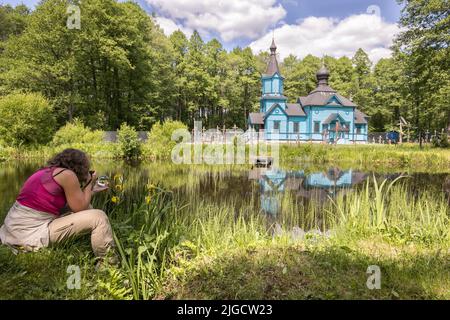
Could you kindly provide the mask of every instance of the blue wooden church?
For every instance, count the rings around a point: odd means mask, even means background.
[[[328,85],[329,73],[324,65],[316,74],[318,83],[316,88],[307,96],[298,98],[296,103],[287,103],[287,97],[283,95],[283,85],[284,79],[280,72],[276,55],[276,46],[273,39],[270,49],[270,58],[266,72],[261,76],[262,86],[262,95],[260,99],[260,112],[249,114],[248,123],[250,128],[262,133],[264,139],[269,140],[277,139],[288,141],[305,141],[344,144],[353,143],[366,143],[368,131],[367,116],[357,109],[356,105],[350,100],[342,96]]]

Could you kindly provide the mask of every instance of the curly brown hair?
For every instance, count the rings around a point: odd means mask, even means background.
[[[65,168],[73,171],[77,176],[81,184],[85,183],[88,179],[89,175],[90,162],[87,154],[80,150],[68,148],[57,154],[50,159],[47,163],[47,167],[56,167]]]

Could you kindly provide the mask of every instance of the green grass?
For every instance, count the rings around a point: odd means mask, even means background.
[[[3,161],[12,160],[10,161],[36,159],[48,159],[57,153],[67,148],[74,148],[82,150],[88,153],[93,159],[114,159],[117,155],[117,148],[114,143],[103,142],[105,143],[83,143],[65,144],[57,146],[49,145],[14,147],[7,146],[5,147],[0,144],[0,157]]]
[[[375,144],[361,145],[338,145],[334,146],[314,144],[306,144],[292,145],[281,145],[280,159],[283,166],[295,168],[302,163],[327,164],[338,164],[341,166],[363,166],[367,170],[385,170],[391,168],[406,170],[412,170],[418,172],[450,172],[450,148],[445,149],[433,148],[429,145],[425,145],[422,149],[416,144],[390,145],[379,145]]]
[[[94,273],[94,263],[93,258],[90,253],[89,241],[85,238],[84,241],[79,241],[75,244],[68,245],[58,248],[51,248],[43,249],[38,252],[15,255],[5,246],[0,246],[0,277],[1,287],[0,299],[86,299],[99,298],[101,295],[97,288],[97,277],[103,275]],[[67,269],[68,265],[76,265],[80,267],[82,281],[83,285],[80,290],[68,290],[66,284],[68,276]]]
[[[91,299],[214,298],[267,299],[275,298],[292,299],[360,299],[449,299],[450,223],[448,203],[444,196],[435,194],[430,191],[415,195],[401,179],[390,186],[385,182],[369,181],[366,188],[349,193],[323,205],[313,202],[306,204],[296,201],[289,192],[279,196],[282,201],[280,221],[282,234],[273,237],[274,221],[255,209],[255,199],[249,196],[238,204],[231,198],[219,203],[207,203],[202,195],[194,192],[194,187],[188,204],[174,192],[160,187],[144,175],[133,175],[122,180],[118,176],[115,181],[123,187],[96,199],[95,207],[103,208],[110,216],[117,241],[122,264],[118,269],[108,268],[102,272],[94,272],[94,258],[90,252],[88,238],[71,242],[62,247],[46,249],[36,253],[13,255],[4,247],[0,247],[0,298],[53,299]],[[83,280],[81,290],[66,289],[67,267],[72,264],[81,266]],[[366,268],[374,264],[380,266],[382,273],[382,290],[368,290],[365,284],[367,279]],[[332,230],[330,237],[308,233],[302,240],[289,237],[294,226],[306,229]],[[111,203],[111,195],[121,199],[118,203]]]
[[[282,168],[295,168],[306,165],[338,165],[342,167],[349,166],[353,167],[362,166],[368,170],[394,170],[392,169],[420,172],[450,172],[450,149],[433,148],[427,143],[422,149],[416,144],[388,145],[369,144],[365,145],[328,145],[305,143],[299,144],[281,144],[279,156]],[[23,159],[37,159],[48,158],[68,147],[78,148],[87,152],[94,159],[112,159],[117,157],[117,144],[104,142],[99,144],[81,143],[57,146],[42,146],[14,148],[10,147],[0,147],[0,161]],[[143,144],[143,159],[151,162],[155,159],[151,144]],[[170,162],[170,152],[166,150],[166,156],[159,157]],[[247,144],[246,149],[247,156],[250,150]]]
[[[306,241],[296,244],[284,244],[273,243],[253,248],[237,248],[221,252],[216,256],[202,255],[193,260],[179,261],[177,266],[170,269],[164,289],[157,298],[164,299],[446,299],[450,297],[448,290],[450,276],[448,254],[443,254],[437,249],[422,249],[414,248],[413,252],[407,247],[389,245],[376,237],[363,242],[350,243],[342,240],[324,240],[311,244]],[[369,265],[378,265],[381,271],[381,290],[369,290],[366,285],[368,276],[366,272]],[[392,250],[397,253],[391,255]]]

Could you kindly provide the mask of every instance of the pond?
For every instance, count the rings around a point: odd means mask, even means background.
[[[151,183],[173,192],[181,203],[187,203],[192,206],[203,204],[219,205],[223,203],[231,203],[238,208],[244,203],[251,205],[255,212],[259,212],[272,221],[279,219],[285,207],[290,206],[307,205],[312,202],[321,205],[333,200],[337,197],[346,195],[364,187],[366,181],[374,176],[378,179],[388,179],[392,180],[402,175],[408,176],[400,182],[408,186],[407,190],[417,195],[424,191],[440,194],[444,194],[449,197],[449,187],[450,175],[443,173],[430,174],[414,172],[375,172],[367,171],[362,168],[315,167],[306,164],[299,165],[297,170],[254,168],[247,166],[196,166],[176,165],[164,163],[145,163],[135,166],[131,166],[115,162],[95,162],[94,167],[100,175],[106,175],[113,177],[118,174],[124,177],[124,184]],[[37,169],[44,164],[40,161],[0,162],[0,222],[2,222],[9,208],[13,203],[24,181]]]

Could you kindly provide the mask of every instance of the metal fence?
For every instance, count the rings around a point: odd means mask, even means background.
[[[264,130],[260,130],[260,132],[250,131],[245,132],[236,127],[231,128],[219,128],[207,130],[203,129],[200,133],[193,130],[191,132],[193,138],[204,143],[231,143],[237,135],[246,142],[265,139],[265,135]],[[388,137],[388,132],[369,132],[367,135],[367,143],[386,144],[390,143]],[[302,133],[300,134],[289,134],[289,137],[285,137],[285,140],[298,141],[309,141],[314,134]],[[104,131],[104,140],[108,142],[117,142],[117,131]],[[431,142],[435,134],[439,136],[440,132],[435,133],[425,132],[422,137],[424,143],[428,143]],[[411,134],[410,136],[403,134],[403,142],[419,142],[418,135]],[[149,132],[145,131],[138,131],[138,136],[140,141],[147,141]],[[354,140],[359,141],[365,140],[365,134],[355,134]],[[279,138],[283,140],[282,134],[279,134]],[[315,140],[320,140],[320,136],[318,139],[312,139]]]
[[[388,138],[388,132],[369,132],[368,137],[368,143],[386,144],[390,143],[389,139]],[[427,131],[422,134],[422,142],[425,143],[431,143],[432,139],[436,136],[440,136],[441,133],[437,131],[433,132],[434,133]],[[419,136],[420,135],[411,133],[410,135],[406,134],[403,134],[402,138],[402,142],[420,143],[419,142]]]

